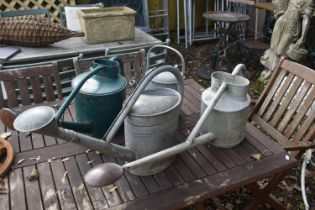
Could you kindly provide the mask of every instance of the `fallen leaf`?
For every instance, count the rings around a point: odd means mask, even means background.
[[[296,185],[298,184],[294,184],[293,183],[292,188],[300,192],[302,191],[300,186]]]
[[[30,181],[34,181],[38,179],[39,175],[38,176],[38,172],[36,168],[37,167],[33,167],[33,169],[30,175],[29,177],[28,175],[27,179]]]
[[[92,149],[87,149],[85,152],[85,153],[89,153],[91,150]]]
[[[94,160],[91,160],[86,163],[89,164],[90,164],[94,162]]]
[[[62,161],[65,162],[63,161],[68,161],[69,159],[69,157],[65,158],[63,158]]]
[[[103,154],[99,151],[95,151],[95,153],[98,155]]]
[[[256,160],[260,160],[262,155],[258,153],[256,154],[252,154],[250,157]]]
[[[41,157],[39,156],[35,157],[37,158],[31,157],[30,160],[34,160],[39,161]]]
[[[57,158],[55,157],[51,157],[53,158],[49,158],[47,162],[50,163]]]
[[[25,159],[20,159],[17,163],[17,164],[21,164]]]
[[[4,132],[6,133],[1,133],[0,136],[0,138],[6,139],[12,135],[12,133],[10,132]]]
[[[112,193],[116,191],[117,190],[117,186],[113,186],[115,187],[110,188],[108,191]]]
[[[62,178],[61,181],[62,183],[66,183],[67,173],[69,172],[65,171],[65,173],[64,173]]]

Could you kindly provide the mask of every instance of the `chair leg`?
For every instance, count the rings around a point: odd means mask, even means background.
[[[285,209],[280,203],[275,200],[269,195],[272,190],[274,190],[283,179],[287,173],[289,171],[285,171],[275,175],[274,176],[272,179],[264,189],[259,189],[256,183],[251,184],[245,187],[251,191],[255,199],[244,209],[248,210],[257,209],[260,203],[264,202],[269,204],[271,206],[276,209],[282,210],[286,210]]]

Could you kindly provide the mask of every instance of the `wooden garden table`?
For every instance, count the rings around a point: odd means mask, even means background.
[[[30,64],[47,61],[64,59],[78,56],[80,54],[97,54],[100,56],[105,55],[105,49],[119,49],[138,48],[142,47],[145,48],[156,44],[160,44],[161,41],[150,35],[136,28],[135,31],[135,38],[132,40],[119,41],[103,43],[92,44],[88,44],[84,42],[83,37],[76,37],[67,39],[53,44],[47,47],[36,48],[26,47],[19,47],[22,51],[4,63],[2,65],[17,65]],[[0,64],[0,68],[1,70],[1,62]]]
[[[8,140],[12,143],[15,151],[15,162],[12,171],[3,179],[10,192],[0,195],[1,209],[59,209],[106,209],[170,209],[179,208],[216,195],[222,194],[276,173],[289,169],[297,164],[296,159],[286,158],[287,153],[271,140],[250,124],[247,124],[247,138],[238,146],[228,149],[221,149],[208,145],[201,145],[178,155],[174,163],[167,169],[153,176],[141,177],[127,173],[112,185],[100,188],[93,188],[86,185],[82,177],[90,168],[104,162],[116,162],[123,164],[122,160],[99,154],[84,147],[46,136],[35,134],[30,135],[14,133]],[[194,125],[199,116],[200,98],[202,87],[193,80],[185,80],[185,96],[183,101],[178,140],[184,141],[188,133]],[[32,181],[28,178],[34,169],[37,169],[39,178]],[[261,160],[254,160],[250,155],[263,153]],[[64,114],[67,121],[72,119],[72,112],[68,111]],[[123,135],[119,134],[114,141],[123,142]],[[1,124],[1,132],[8,130]]]

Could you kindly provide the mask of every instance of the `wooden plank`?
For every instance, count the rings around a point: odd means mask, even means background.
[[[92,203],[94,208],[97,209],[99,209],[108,208],[109,206],[101,189],[102,188],[89,187],[91,186],[86,185],[87,190]],[[89,164],[85,164],[89,161],[86,154],[84,152],[83,154],[77,155],[75,157],[78,164],[78,166],[81,172],[81,174],[85,174],[91,167]]]
[[[37,165],[38,172],[39,176],[41,193],[43,201],[43,204],[45,209],[50,210],[60,209],[60,206],[55,187],[52,172],[50,166],[48,162],[44,162]]]
[[[157,183],[153,176],[141,176],[140,178],[142,182],[143,182],[145,186],[148,190],[150,194],[155,193],[161,191],[161,189],[159,185]]]
[[[4,192],[4,189],[7,189],[7,194],[6,192],[0,193],[0,199],[1,209],[4,210],[10,210],[10,201],[9,196],[10,190],[8,182],[8,176],[3,177],[1,183],[4,188],[3,190]]]
[[[180,153],[179,155],[184,162],[185,164],[197,178],[205,177],[206,176],[206,172],[199,166],[187,152],[182,152],[184,153]]]
[[[265,112],[267,108],[268,105],[272,102],[272,98],[273,98],[277,90],[285,77],[286,73],[286,71],[282,70],[280,71],[275,71],[263,92],[260,97],[259,96],[258,102],[255,106],[254,110],[252,111],[256,112],[257,111],[259,116],[262,116]],[[260,110],[255,110],[258,109]]]
[[[85,210],[88,209],[92,209],[92,205],[86,189],[85,184],[82,178],[82,176],[78,168],[75,158],[72,156],[68,158],[70,159],[69,160],[64,162],[66,169],[68,173],[68,177],[77,206],[77,209]]]
[[[57,143],[57,142],[56,138],[49,136],[45,136],[43,135],[44,140],[46,148],[48,146],[56,145]]]
[[[31,137],[29,133],[19,133],[18,131],[19,135],[19,139],[21,152],[31,150],[33,149]]]
[[[307,92],[308,92],[310,87],[311,87],[311,83],[305,82],[300,90],[296,96],[296,97],[290,105],[290,107],[289,109],[279,124],[277,128],[278,131],[281,132],[285,129],[289,122],[292,118],[293,114],[296,113],[297,109],[300,105]]]
[[[45,146],[44,142],[43,135],[38,134],[34,133],[32,133],[31,136],[33,147],[35,149],[39,148],[43,148]]]
[[[295,95],[296,95],[298,90],[301,85],[303,79],[297,78],[291,82],[294,83],[290,85],[292,85],[285,94],[286,94],[285,97],[286,98],[280,99],[279,103],[281,103],[279,108],[274,114],[271,119],[270,124],[275,127],[278,122],[282,117],[283,114],[288,107],[291,102],[291,101]]]
[[[315,88],[311,89],[313,90],[306,96],[304,101],[302,106],[301,106],[299,111],[294,117],[291,122],[284,131],[284,135],[288,138],[292,135],[297,128],[301,121],[305,116],[306,113],[309,108],[313,103],[315,98]]]
[[[302,140],[303,136],[305,135],[312,124],[314,125],[315,113],[315,108],[311,109],[303,123],[300,125],[300,129],[298,131],[295,135],[294,138],[296,141]],[[315,139],[309,139],[312,141]]]
[[[66,143],[66,144],[50,146],[50,147],[39,148],[39,149],[21,152],[16,154],[13,166],[14,168],[18,168],[34,164],[34,160],[30,160],[31,157],[35,157],[39,156],[41,157],[39,161],[37,163],[45,162],[49,159],[54,157],[57,159],[77,154],[84,153],[86,150],[86,148],[82,146],[71,143]],[[19,164],[16,163],[21,159],[25,159],[26,160]]]
[[[102,187],[102,190],[110,207],[112,207],[122,203],[122,200],[117,190],[112,191],[114,192],[109,192],[116,186],[113,184],[110,185]],[[91,164],[92,167],[99,165],[97,164],[102,164],[103,162],[100,156],[95,154],[94,152],[89,152],[87,155],[89,159],[89,161],[93,161]],[[89,163],[84,163],[87,164]]]
[[[38,77],[31,77],[32,95],[33,94],[35,104],[36,103],[42,103],[43,101],[43,99],[41,91],[40,82]]]
[[[213,166],[217,171],[221,171],[226,170],[226,166],[222,163],[221,163],[220,159],[219,159],[211,153],[210,153],[208,149],[207,150],[208,145],[199,145],[201,146],[197,146],[197,148],[204,156]]]
[[[70,185],[67,174],[66,176],[65,173],[65,168],[62,161],[59,159],[52,161],[51,166],[54,180],[57,191],[58,196],[61,208],[64,209],[75,209],[77,208]]]
[[[138,175],[137,176],[129,172],[125,172],[125,176],[137,199],[144,196],[149,195],[149,193],[145,186],[142,182]],[[118,162],[118,164],[123,165],[124,163],[125,162],[119,159]]]
[[[194,174],[192,172],[184,163],[182,159],[178,156],[177,156],[174,163],[173,164],[173,165],[176,169],[178,173],[183,179],[186,182],[190,182],[194,180],[195,178]]]
[[[13,148],[15,154],[20,152],[19,138],[18,133],[17,131],[10,130],[9,128],[5,128],[5,130],[8,132],[10,132],[14,135],[12,135],[7,139],[11,144]],[[3,126],[2,122],[0,122],[1,125]]]
[[[18,103],[17,104],[17,99],[14,85],[13,81],[4,81],[4,85],[7,95],[8,107],[17,107]]]
[[[281,65],[282,68],[285,69],[290,72],[296,75],[304,80],[305,80],[313,84],[315,84],[315,74],[314,70],[305,66],[304,66],[301,64],[287,60],[284,60],[282,64]]]
[[[24,167],[23,170],[24,174],[25,192],[27,204],[27,209],[38,210],[43,209],[43,203],[41,197],[40,189],[38,180],[34,180],[30,181],[28,177],[30,176],[33,170],[37,170],[37,168],[34,164],[33,166]]]
[[[165,172],[166,171],[162,171],[159,173],[154,175],[154,177],[161,189],[166,190],[164,189],[168,189],[174,186],[173,185],[172,183],[167,176]]]
[[[54,93],[52,85],[52,80],[50,76],[43,76],[44,86],[45,87],[46,99],[48,101],[54,101],[55,97],[54,98]]]
[[[273,100],[271,104],[262,117],[264,120],[268,122],[270,119],[272,115],[276,109],[280,102],[282,100],[285,93],[289,87],[293,80],[294,78],[294,76],[291,72],[284,80],[284,81],[277,90],[275,94],[276,94],[273,98]]]
[[[227,169],[228,168],[232,168],[236,166],[236,163],[232,160],[230,159],[232,158],[228,157],[222,149],[218,149],[213,146],[209,144],[206,145],[207,148],[210,152],[211,153],[218,159],[222,162],[221,163],[225,165]]]
[[[25,190],[23,180],[23,174],[22,169],[15,169],[15,170],[10,172],[9,175],[10,196],[10,206],[12,210],[25,210],[27,209],[26,205]]]
[[[30,96],[28,92],[28,89],[27,82],[26,78],[22,78],[17,80],[18,84],[18,87],[20,94],[23,106],[28,105],[30,105],[31,101],[30,100]]]
[[[174,186],[176,186],[180,185],[184,183],[184,179],[181,177],[177,171],[174,166],[175,162],[171,165],[171,166],[166,169],[165,172],[171,182]]]

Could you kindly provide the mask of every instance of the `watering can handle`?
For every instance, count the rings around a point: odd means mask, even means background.
[[[64,103],[61,105],[60,109],[56,112],[55,117],[58,123],[61,117],[64,113],[67,108],[72,101],[80,90],[87,80],[100,71],[105,68],[98,66],[100,67],[97,67],[86,75],[73,90],[70,94],[66,99]]]
[[[147,67],[149,71],[150,55],[150,54],[153,49],[160,48],[164,48],[172,51],[178,55],[181,60],[181,72],[182,76],[184,76],[185,70],[185,63],[183,55],[177,50],[169,46],[165,45],[155,45],[153,46],[148,50],[147,55]]]
[[[131,96],[126,100],[122,109],[117,116],[106,133],[103,138],[107,142],[109,143],[112,139],[120,127],[124,120],[127,115],[143,91],[152,79],[157,75],[163,72],[167,71],[172,73],[177,79],[178,83],[177,82],[177,87],[178,91],[182,97],[181,98],[181,102],[183,99],[183,95],[184,91],[183,80],[182,76],[178,69],[170,65],[165,65],[157,68],[152,71],[151,71],[143,77],[139,84],[135,89]]]

